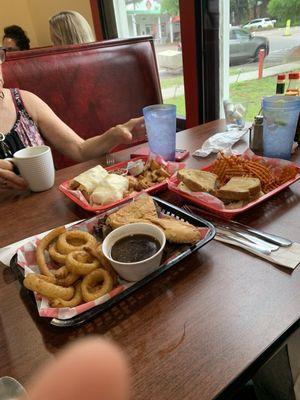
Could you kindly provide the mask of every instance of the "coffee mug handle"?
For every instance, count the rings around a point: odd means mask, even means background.
[[[16,159],[12,158],[5,158],[4,161],[7,161],[12,163],[13,165],[13,170],[12,170],[16,175],[20,175],[20,172],[17,165]]]
[[[16,165],[15,163],[15,159],[13,158],[6,158],[2,161],[7,161],[11,162]]]

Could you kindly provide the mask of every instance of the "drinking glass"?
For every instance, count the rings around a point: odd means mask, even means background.
[[[224,100],[223,102],[224,110],[226,121],[226,127],[227,131],[229,131],[239,129],[243,129],[245,125],[246,119],[246,105],[244,104],[233,102],[229,100]]]
[[[267,157],[271,157],[285,159],[289,160],[291,157],[291,153],[295,135],[300,109],[300,97],[294,96],[277,95],[275,96],[265,97],[262,102],[263,116],[263,155]]]
[[[28,400],[28,397],[26,392],[24,388],[17,380],[13,378],[8,376],[5,376],[0,378],[0,399],[3,400],[10,400],[19,398],[22,396],[22,400]]]
[[[150,150],[154,154],[162,156],[166,160],[173,161],[175,160],[176,138],[176,105],[159,104],[145,107],[143,111]]]

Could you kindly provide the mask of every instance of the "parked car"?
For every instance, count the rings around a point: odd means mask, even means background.
[[[276,22],[276,20],[272,20],[269,18],[259,18],[257,19],[253,19],[243,26],[243,28],[250,30],[262,29],[273,28]]]
[[[255,36],[247,30],[241,28],[233,27],[230,30],[230,64],[247,62],[248,61],[257,61],[259,52],[263,48],[265,51],[265,56],[269,55],[269,41],[266,37],[260,36]]]

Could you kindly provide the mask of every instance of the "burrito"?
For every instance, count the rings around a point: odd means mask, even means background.
[[[72,179],[69,185],[70,189],[78,189],[84,192],[88,195],[90,195],[101,181],[108,175],[108,173],[102,166],[98,165],[82,173],[76,177]]]

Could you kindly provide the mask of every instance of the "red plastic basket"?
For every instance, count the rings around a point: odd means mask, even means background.
[[[81,201],[78,197],[71,192],[69,188],[69,179],[60,184],[59,189],[62,192],[75,203],[85,210],[96,213],[100,213],[114,207],[119,205],[127,201],[128,199],[136,197],[141,192],[136,192],[128,196],[127,196],[120,200],[106,205],[92,206],[86,202]],[[152,186],[149,188],[144,190],[145,193],[152,194],[157,193],[166,189],[167,187],[167,179],[165,181]],[[118,169],[126,167],[129,161],[129,160],[114,165],[110,167],[104,168],[108,171],[112,172]],[[136,160],[141,159],[145,162],[148,158],[148,156],[137,157],[131,160]]]
[[[221,209],[210,204],[206,201],[198,198],[194,196],[175,187],[179,182],[175,175],[168,180],[168,189],[198,206],[206,209],[216,214],[228,219],[232,219],[238,215],[244,212],[270,198],[291,185],[300,179],[300,167],[294,163],[290,163],[296,168],[298,172],[296,176],[292,179],[286,182],[275,189],[262,196],[255,200],[249,203],[243,207],[235,209]],[[212,163],[200,169],[205,171],[209,171],[212,165]]]

